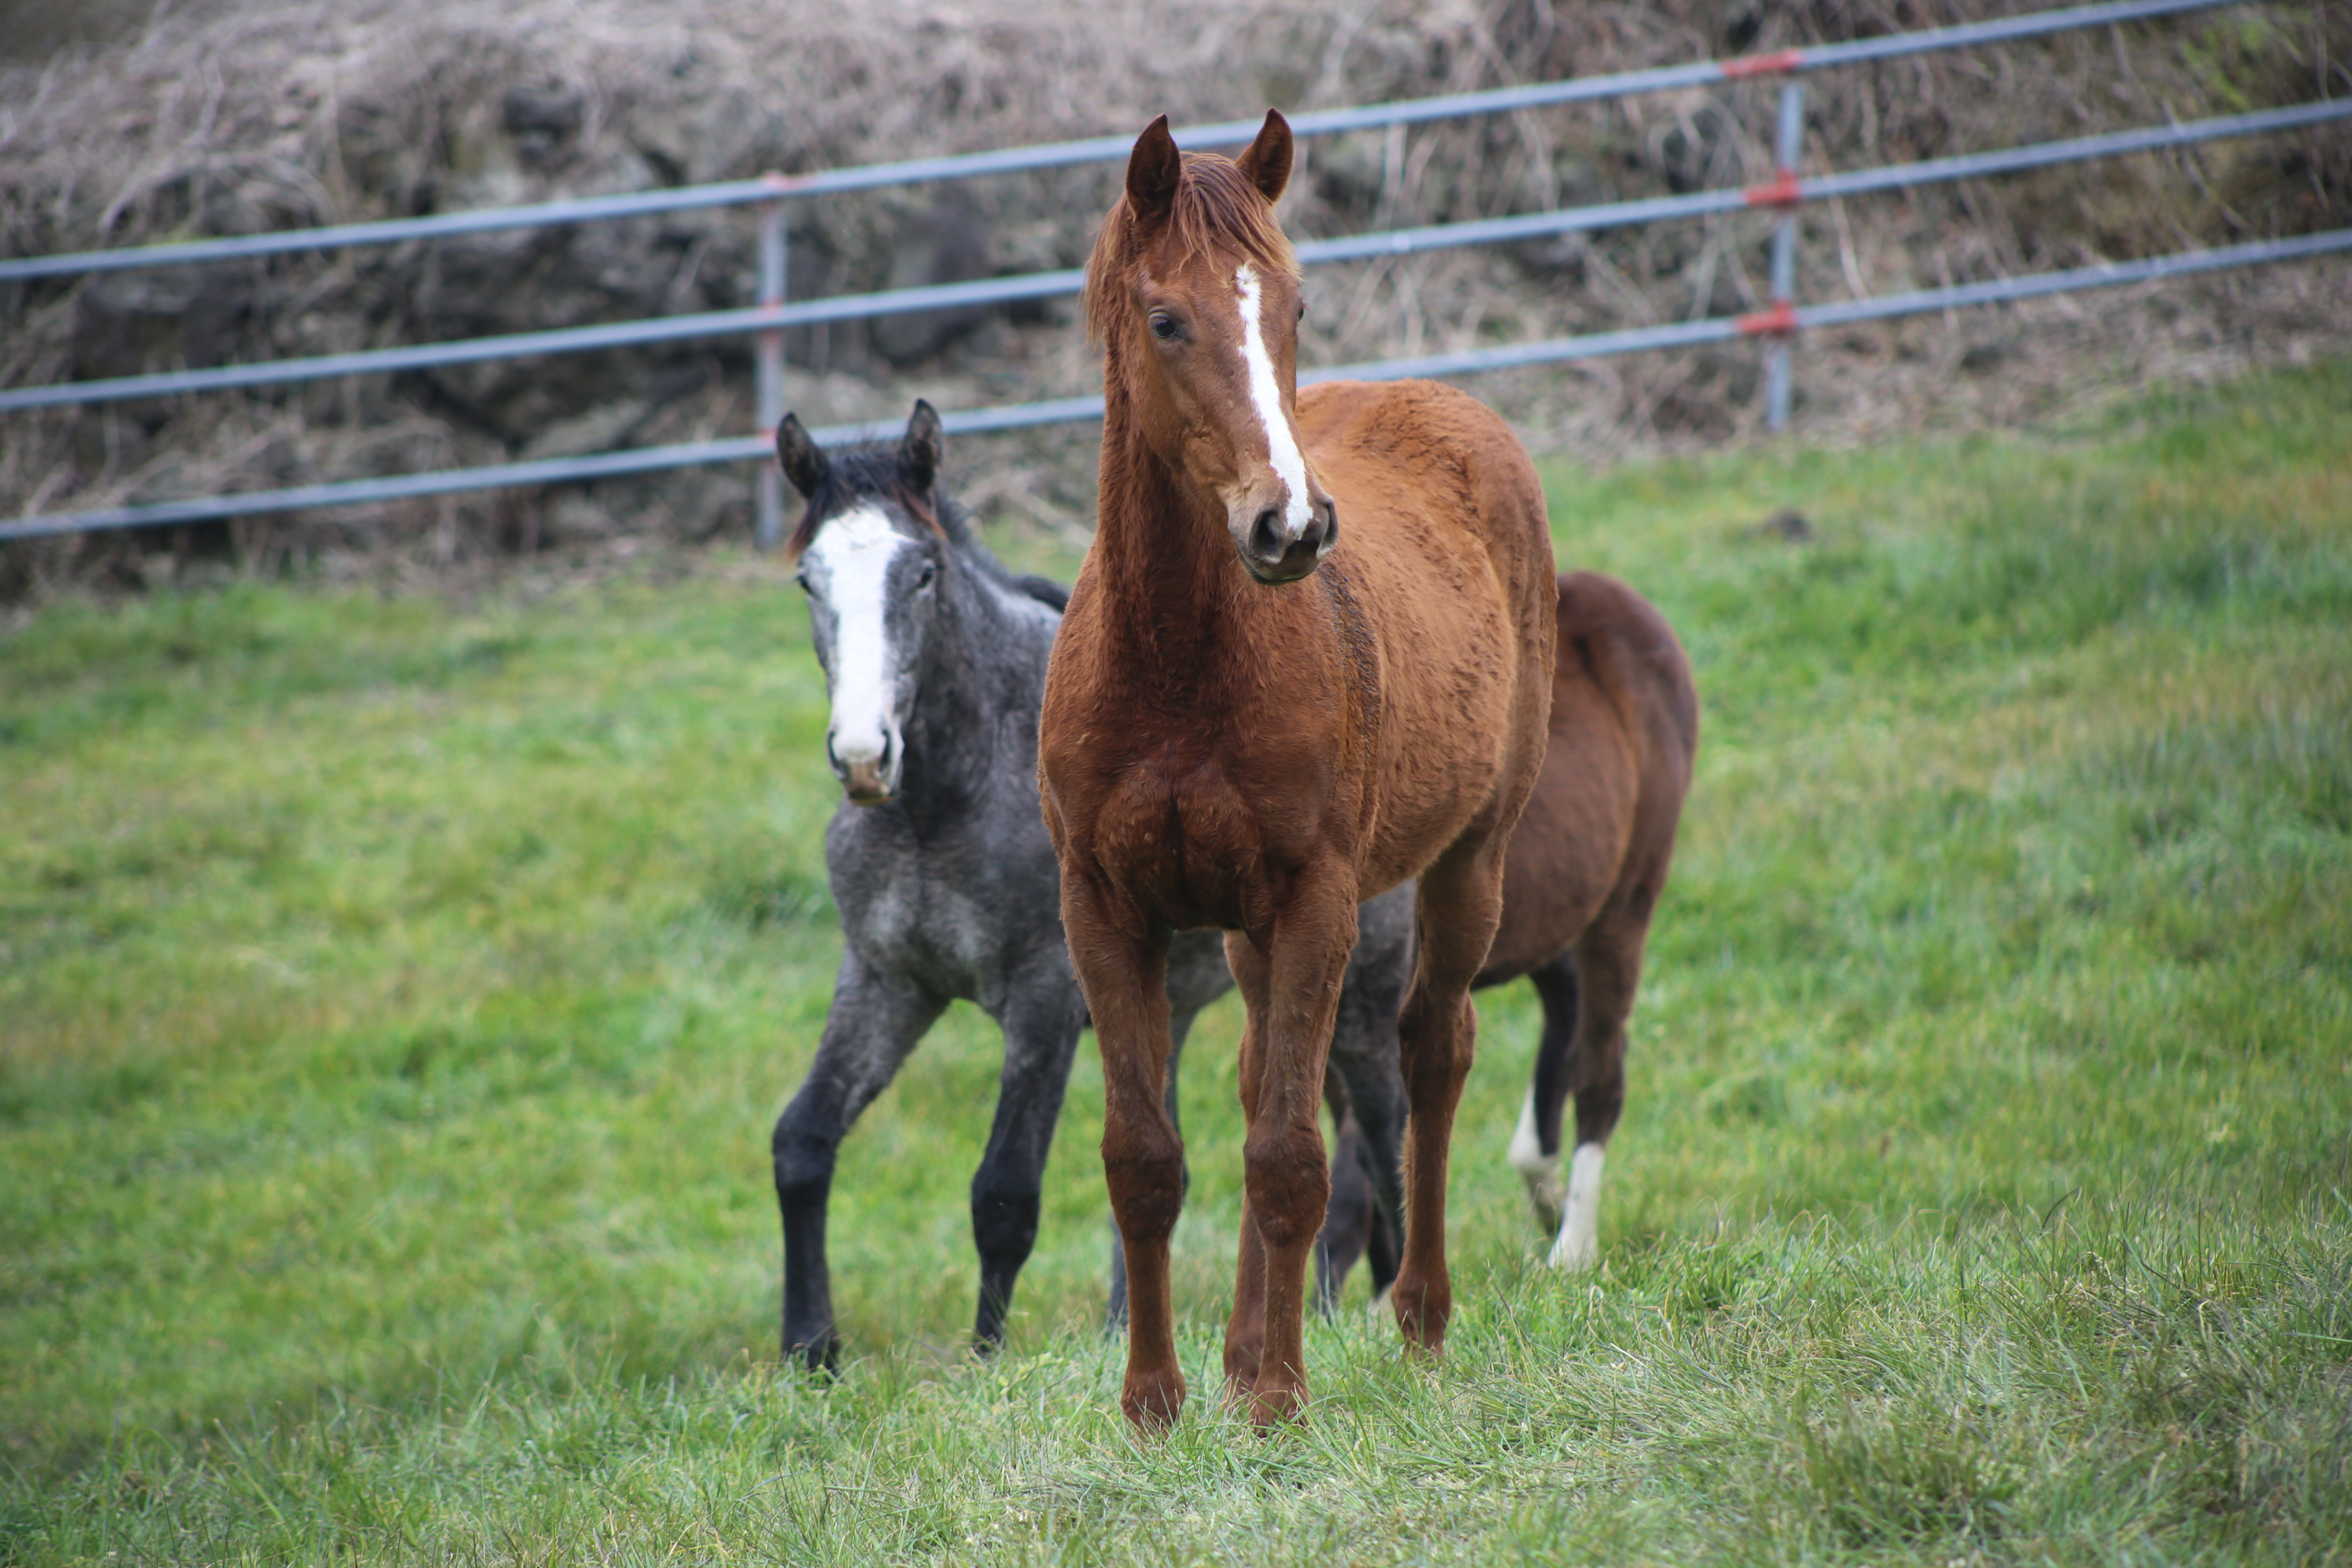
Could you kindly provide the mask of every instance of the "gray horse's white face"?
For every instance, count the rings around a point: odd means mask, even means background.
[[[832,710],[826,746],[832,765],[852,803],[871,805],[891,799],[898,791],[905,750],[901,721],[911,702],[927,633],[935,607],[940,559],[929,532],[870,501],[824,521],[803,555],[798,576],[810,607],[816,652],[827,679]]]

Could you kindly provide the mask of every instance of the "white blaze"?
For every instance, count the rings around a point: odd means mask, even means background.
[[[1597,1219],[1605,1151],[1597,1143],[1578,1144],[1571,1158],[1565,1215],[1548,1260],[1552,1267],[1577,1269],[1586,1268],[1597,1262]]]
[[[1267,434],[1271,467],[1287,489],[1285,521],[1286,540],[1296,542],[1311,521],[1306,468],[1291,426],[1284,412],[1276,368],[1266,346],[1262,323],[1262,284],[1254,266],[1244,263],[1234,275],[1241,300],[1243,351],[1253,402]]]
[[[893,658],[887,626],[887,580],[891,559],[908,542],[880,509],[864,506],[824,521],[804,554],[803,563],[816,594],[833,614],[834,631],[831,680],[833,748],[842,763],[877,761],[898,729]]]

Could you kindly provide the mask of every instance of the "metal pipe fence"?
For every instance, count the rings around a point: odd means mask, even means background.
[[[0,541],[600,479],[701,464],[759,461],[757,534],[764,545],[780,538],[781,485],[769,448],[783,410],[782,331],[787,328],[947,307],[997,304],[1071,294],[1084,284],[1078,269],[787,302],[783,202],[918,180],[954,179],[1126,157],[1132,140],[1122,136],[660,192],[225,239],[0,261],[0,281],[31,279],[752,203],[759,204],[758,305],[741,309],[431,344],[0,391],[0,412],[194,393],[714,337],[754,336],[758,435],[691,444],[30,517],[0,523]],[[1299,243],[1300,261],[1318,266],[1763,208],[1776,209],[1769,310],[1730,317],[1300,373],[1299,381],[1456,374],[1759,336],[1767,342],[1767,421],[1776,430],[1787,421],[1790,339],[1802,330],[2352,249],[2351,230],[1804,309],[1794,306],[1795,213],[1805,203],[2287,131],[2352,116],[2352,98],[1807,178],[1800,174],[1803,70],[2009,40],[2214,7],[2239,0],[2121,0],[2014,18],[1735,59],[1296,116],[1299,134],[1372,128],[1786,73],[1775,132],[1776,179],[1763,184]],[[1073,397],[947,414],[950,433],[975,433],[1099,418],[1100,397]],[[1186,135],[1189,146],[1230,145],[1255,134],[1252,121],[1206,127]],[[868,434],[861,426],[816,432],[827,441]]]

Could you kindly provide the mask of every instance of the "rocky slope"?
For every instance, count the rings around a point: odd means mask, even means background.
[[[1538,0],[1143,5],[1132,0],[970,0],[963,5],[469,0],[427,8],[380,0],[263,0],[182,10],[114,40],[72,37],[0,66],[0,252],[20,255],[644,189],[1125,130],[1164,110],[1183,123],[1631,68],[1949,22],[2012,8],[1998,3],[1687,1],[1567,7]],[[726,210],[0,289],[0,381],[11,384],[499,333],[748,303],[753,291],[751,219]],[[2,418],[0,515],[685,439],[750,427],[748,344],[728,342]],[[1801,350],[1800,420],[1813,438],[1851,439],[1922,423],[2026,419],[2143,379],[2204,374],[2352,342],[2352,265],[2335,261],[1850,332]],[[1988,51],[1826,73],[1811,81],[1807,153],[1815,167],[1852,167],[2352,92],[2352,10],[2283,1]],[[2352,223],[2352,133],[2337,129],[1808,210],[1801,295],[1832,299]],[[1297,235],[1332,234],[1755,181],[1769,173],[1769,82],[1308,142],[1285,218]],[[1748,216],[1315,271],[1305,363],[1327,363],[1738,310],[1760,302],[1768,223]],[[714,470],[151,536],[57,541],[0,555],[0,592],[107,575],[143,581],[213,544],[262,566],[307,560],[346,570],[740,532],[748,515],[744,476]],[[1112,165],[800,204],[791,220],[795,297],[1078,264],[1118,174]],[[792,333],[791,402],[812,423],[895,415],[919,392],[949,407],[1085,390],[1097,374],[1065,303]],[[1746,346],[1481,379],[1536,445],[1586,454],[1744,439],[1759,420],[1756,353]],[[967,489],[1049,526],[1085,526],[1092,435],[1062,431],[961,446]]]

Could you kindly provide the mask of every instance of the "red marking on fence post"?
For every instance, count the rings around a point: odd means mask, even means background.
[[[1803,68],[1801,50],[1790,48],[1724,62],[1720,68],[1725,79],[1736,80],[1752,77],[1792,73]]]
[[[1783,337],[1791,335],[1798,330],[1799,322],[1793,305],[1787,300],[1775,300],[1768,310],[1738,316],[1736,323],[1739,331],[1746,335]]]
[[[1771,182],[1747,187],[1743,195],[1749,206],[1792,208],[1801,204],[1805,197],[1795,170],[1783,168]]]

